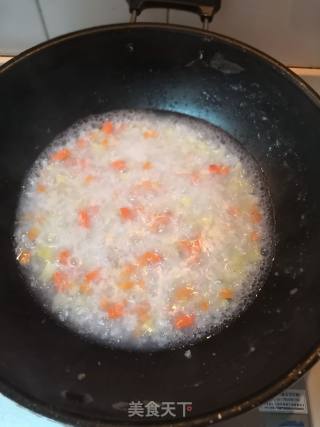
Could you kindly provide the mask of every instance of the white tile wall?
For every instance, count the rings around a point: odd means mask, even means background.
[[[25,49],[46,40],[45,33],[37,8],[35,0],[0,0],[0,55],[14,55]]]
[[[297,66],[320,67],[320,0],[314,0],[222,0],[222,7],[211,26],[212,30],[228,35],[252,45],[268,53],[287,65]]]
[[[223,33],[252,45],[268,53],[288,65],[295,66],[320,67],[320,0],[222,0],[222,7],[210,27],[211,30]],[[50,37],[90,26],[123,22],[128,22],[129,18],[128,8],[126,0],[0,0],[0,54],[13,54],[45,39],[45,33],[36,4],[40,5],[44,19],[44,23]],[[191,25],[197,27],[201,25],[199,18],[191,13],[170,10],[170,18],[172,23]],[[146,11],[139,17],[140,21],[150,21],[165,22],[166,10],[155,9]]]
[[[128,22],[130,18],[128,6],[126,0],[40,0],[40,3],[48,30],[50,36],[52,37],[75,30],[98,25]],[[142,12],[140,19],[146,21],[164,22],[165,18],[165,10],[157,9],[152,9]]]

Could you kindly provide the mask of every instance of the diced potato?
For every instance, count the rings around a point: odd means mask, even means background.
[[[52,248],[48,246],[40,245],[36,248],[35,254],[43,260],[46,261],[51,261],[53,258],[54,253]]]
[[[105,147],[100,143],[92,143],[91,146],[95,154],[101,154],[105,149]]]
[[[246,258],[247,262],[256,262],[260,260],[261,260],[262,256],[260,252],[258,247],[256,246],[254,246],[247,254]]]
[[[58,174],[55,179],[57,184],[65,184],[67,181],[67,177],[65,175],[59,174]]]
[[[40,275],[41,280],[46,281],[50,280],[52,276],[56,270],[56,266],[52,263],[50,262],[46,262],[45,265],[44,269],[42,270],[41,277]]]
[[[191,197],[185,196],[181,198],[180,201],[180,202],[182,206],[187,207],[191,206],[192,202],[192,201]]]

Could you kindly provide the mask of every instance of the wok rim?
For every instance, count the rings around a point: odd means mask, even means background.
[[[300,378],[319,361],[320,357],[320,337],[319,342],[313,350],[293,368],[270,385],[243,400],[204,415],[187,417],[178,421],[162,422],[157,421],[153,423],[113,421],[102,421],[98,419],[89,418],[69,411],[58,409],[31,397],[16,389],[0,377],[0,392],[5,396],[26,408],[39,414],[57,421],[74,425],[91,427],[98,426],[143,426],[147,427],[157,425],[164,427],[174,426],[178,427],[187,426],[191,427],[204,426],[238,416],[257,407],[275,396],[290,386]],[[121,24],[103,25],[82,29],[53,38],[28,49],[11,59],[0,67],[0,77],[17,64],[33,55],[66,41],[93,34],[117,30],[139,29],[144,28],[164,31],[169,30],[190,33],[196,36],[205,37],[223,42],[241,49],[266,62],[288,79],[301,91],[320,109],[320,95],[307,83],[299,76],[273,57],[247,44],[230,37],[213,32],[181,25],[154,23],[119,23]]]

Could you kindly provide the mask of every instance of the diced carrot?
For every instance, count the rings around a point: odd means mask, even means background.
[[[20,252],[17,258],[17,260],[21,263],[19,264],[25,265],[29,264],[31,260],[31,252],[26,250],[24,250]]]
[[[127,169],[127,163],[123,160],[116,160],[111,163],[111,167],[115,170],[122,172],[126,171]]]
[[[69,262],[71,254],[69,250],[63,250],[59,252],[58,257],[59,262],[64,265],[67,265]]]
[[[87,141],[82,138],[79,138],[76,142],[76,146],[78,149],[82,149],[86,147],[87,143]]]
[[[101,142],[101,144],[103,147],[107,147],[109,144],[109,140],[107,138],[103,138]]]
[[[92,175],[86,175],[84,179],[85,184],[87,184],[87,185],[94,181],[95,179],[96,178]]]
[[[101,310],[106,311],[107,311],[109,305],[109,301],[106,297],[102,297],[100,300],[100,302],[99,306]]]
[[[123,268],[121,272],[122,275],[125,276],[129,276],[135,273],[137,266],[133,264],[129,263],[127,263]]]
[[[101,269],[99,267],[98,269],[92,270],[85,274],[84,279],[85,282],[92,282],[97,281],[100,277],[101,273]]]
[[[118,303],[113,303],[108,305],[107,312],[110,319],[116,319],[122,317],[124,314],[125,304],[120,302]]]
[[[122,290],[127,291],[133,288],[134,286],[134,282],[130,280],[123,280],[125,281],[121,281],[118,286],[122,289]]]
[[[145,161],[143,164],[143,169],[145,170],[149,170],[153,168],[153,164],[149,161]]]
[[[185,239],[187,240],[180,240],[178,243],[178,247],[180,252],[185,256],[194,259],[196,262],[199,258],[201,253],[202,246],[201,248],[201,243],[200,239],[189,239],[191,240]]]
[[[158,137],[159,134],[158,133],[156,130],[151,130],[153,129],[149,130],[148,130],[143,133],[143,135],[145,139],[149,139]]]
[[[250,217],[251,221],[253,224],[257,224],[261,222],[262,220],[262,216],[261,212],[257,207],[253,207],[250,212]]]
[[[118,134],[124,131],[128,128],[128,125],[125,123],[117,123],[115,128],[114,131]]]
[[[95,215],[100,211],[100,206],[98,205],[91,205],[89,208],[89,210],[90,214]]]
[[[137,286],[138,286],[143,289],[145,288],[145,283],[143,279],[141,279],[136,282]]]
[[[160,232],[165,226],[169,225],[172,219],[172,215],[171,212],[161,212],[163,213],[156,214],[151,221],[149,226],[152,232]]]
[[[81,209],[78,213],[78,222],[81,227],[88,229],[91,227],[91,220],[90,215],[88,209]]]
[[[146,252],[138,258],[138,264],[143,267],[149,265],[157,264],[160,263],[163,259],[161,255],[160,256],[157,252],[151,251],[147,251],[149,252]]]
[[[232,206],[230,206],[227,210],[228,214],[234,217],[238,217],[240,212],[239,208]]]
[[[156,193],[159,191],[160,187],[160,183],[158,181],[144,180],[146,181],[142,181],[136,184],[133,188],[134,193],[139,194],[152,193]]]
[[[70,150],[66,148],[64,148],[57,151],[52,155],[52,159],[56,161],[64,161],[70,158],[71,154]]]
[[[219,295],[220,298],[223,299],[229,300],[233,298],[234,294],[234,291],[230,289],[226,288],[224,288],[220,290]]]
[[[106,134],[111,134],[113,131],[114,130],[113,123],[109,121],[107,121],[103,123],[102,127],[102,131]]]
[[[193,171],[191,174],[191,180],[192,184],[196,185],[199,184],[199,183],[201,179],[201,174],[197,171]]]
[[[258,232],[256,231],[252,231],[254,232],[251,232],[250,236],[250,240],[253,242],[258,241],[260,238],[260,236]]]
[[[36,190],[37,192],[42,193],[46,191],[46,187],[42,184],[41,183],[37,184]]]
[[[39,230],[37,228],[33,227],[31,228],[30,228],[27,234],[29,239],[29,240],[33,241],[36,240],[39,234]]]
[[[81,284],[79,288],[81,294],[86,295],[88,295],[92,293],[92,287],[90,283],[86,282],[85,282]]]
[[[204,311],[208,311],[209,307],[209,303],[208,300],[204,299],[199,302],[199,306],[200,310]]]
[[[90,166],[90,160],[87,158],[80,158],[75,161],[75,164],[79,166],[82,170],[84,170]]]
[[[177,289],[176,290],[174,295],[176,300],[180,301],[183,300],[190,300],[193,296],[194,295],[194,291],[192,287],[184,286],[186,287],[181,287]]]
[[[123,221],[126,221],[135,219],[136,215],[136,214],[135,210],[129,207],[123,207],[119,209],[119,213],[120,217]]]
[[[194,315],[184,314],[180,314],[182,315],[178,315],[175,319],[175,327],[178,329],[182,329],[190,327],[194,324],[195,320],[195,316]]]
[[[135,310],[134,310],[140,322],[144,323],[145,322],[149,319],[150,315],[150,304],[147,302],[143,302],[141,303],[135,307]]]
[[[53,276],[53,280],[55,287],[58,292],[64,292],[71,287],[70,286],[70,285],[67,274],[63,272],[59,271],[56,271]]]
[[[209,164],[208,170],[210,174],[214,174],[226,176],[227,175],[230,173],[230,167],[228,166],[216,164],[211,164],[210,166]]]

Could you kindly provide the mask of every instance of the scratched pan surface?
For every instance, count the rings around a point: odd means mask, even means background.
[[[192,402],[192,411],[183,419],[181,410],[176,418],[158,418],[157,422],[180,422],[199,425],[234,415],[258,404],[287,386],[316,361],[320,335],[320,265],[319,261],[320,103],[315,94],[285,69],[259,53],[228,39],[196,30],[158,25],[121,25],[88,30],[57,39],[33,49],[2,68],[0,74],[0,272],[0,390],[23,404],[49,416],[75,424],[96,425],[123,423],[151,423],[151,418],[128,418],[127,407],[130,401]],[[192,359],[185,357],[186,348],[151,353],[114,350],[86,340],[65,328],[48,315],[31,295],[18,269],[12,248],[14,217],[23,178],[41,151],[59,133],[81,118],[89,115],[122,108],[157,109],[183,113],[203,119],[224,129],[244,145],[260,164],[268,184],[274,206],[276,247],[273,266],[261,292],[246,312],[219,334],[191,347]],[[87,376],[80,382],[77,376],[84,372]]]

